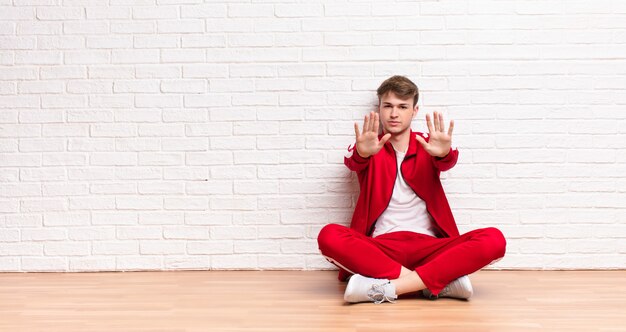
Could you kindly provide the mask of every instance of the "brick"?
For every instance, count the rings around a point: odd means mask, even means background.
[[[205,138],[164,138],[162,141],[162,151],[206,151],[208,148],[208,140]]]
[[[77,242],[55,243],[44,243],[44,255],[57,256],[85,256],[90,254],[90,247],[89,243],[84,242]]]
[[[170,198],[166,197],[164,200],[164,208],[167,210],[206,210],[209,203],[209,199],[204,197],[179,197],[181,198],[174,197]]]
[[[93,254],[100,255],[130,255],[139,253],[139,242],[130,240],[131,241],[121,241],[94,241],[92,251],[93,249]]]
[[[234,164],[251,164],[255,165],[264,164],[279,164],[279,154],[273,151],[234,151]]]
[[[211,258],[211,268],[219,270],[225,269],[229,270],[234,269],[253,269],[257,268],[258,264],[258,260],[257,255],[243,255],[241,254],[236,256],[230,255],[213,255]],[[233,259],[234,256],[237,259]]]
[[[256,238],[257,230],[255,227],[243,226],[227,226],[229,227],[221,226],[215,226],[210,229],[211,238],[215,240],[227,240],[248,239],[252,239]]]
[[[158,212],[140,212],[139,217],[139,224],[144,225],[178,225],[184,223],[184,213],[176,211],[160,211]],[[149,233],[152,238],[156,237],[161,239],[162,233],[159,227],[158,232],[155,232],[156,228],[143,228],[146,229],[154,230]]]
[[[118,197],[115,201],[116,208],[121,209],[144,210],[154,210],[163,208],[163,202],[162,198],[158,197],[123,197],[125,198]]]
[[[246,211],[238,214],[234,220],[234,224],[255,225],[274,225],[279,224],[279,219],[280,217],[278,211]]]
[[[91,257],[79,257],[69,258],[69,271],[81,271],[85,272],[90,271],[110,271],[115,269],[115,258],[111,257],[101,256],[95,256]]]
[[[297,18],[281,18],[279,21],[274,18],[257,18],[254,22],[254,31],[265,32],[287,32],[300,31],[301,25],[301,19]]]
[[[257,206],[257,202],[255,197],[245,196],[235,196],[231,198],[212,197],[210,200],[210,208],[213,210],[255,210]]]
[[[203,212],[185,212],[185,223],[192,225],[230,225],[232,220],[232,213],[221,213],[213,211],[209,213]]]
[[[102,49],[110,49],[125,48],[129,48],[133,46],[133,41],[131,37],[127,36],[122,36],[118,37],[87,37],[86,42],[87,48]]]
[[[182,165],[184,160],[184,155],[181,153],[167,153],[153,152],[155,153],[147,152],[140,152],[138,158],[138,165],[161,166],[175,166]]]
[[[97,6],[92,7],[86,7],[86,19],[129,19],[131,16],[131,8],[126,7],[104,6]]]
[[[224,4],[202,4],[200,5],[183,5],[180,10],[182,18],[218,18],[225,17],[227,13],[227,6]]]
[[[16,272],[21,270],[20,267],[20,260],[19,258],[7,257],[0,257],[0,271],[9,272]]]
[[[292,269],[304,269],[304,261],[302,255],[259,255],[258,260],[259,268],[264,269],[272,270],[273,269],[279,270]]]
[[[131,240],[154,239],[162,239],[162,230],[160,226],[148,226],[144,225],[140,226],[127,226],[122,225],[118,226],[115,226],[116,231],[116,238],[123,240]]]
[[[234,194],[278,194],[278,182],[274,181],[235,181],[234,186]]]
[[[134,66],[137,78],[176,78],[180,77],[181,70],[180,66],[174,65],[167,65],[163,64],[153,65],[144,65],[140,64]]]
[[[300,209],[304,208],[304,199],[300,197],[294,197],[286,198],[269,196],[265,196],[258,199],[258,208],[262,210],[280,210],[278,211]],[[282,215],[281,218],[282,221]]]
[[[122,23],[112,23],[110,26],[110,33],[129,34],[152,34],[156,32],[156,24],[153,22],[126,22]]]
[[[185,192],[183,183],[173,182],[154,182],[152,183],[142,183],[138,184],[137,189],[140,194],[182,194]]]
[[[164,255],[183,254],[185,251],[185,241],[178,241],[156,240],[153,241],[149,240],[144,240],[140,242],[140,255]]]
[[[116,262],[116,269],[127,270],[159,270],[163,268],[161,258],[157,257],[144,257],[138,256],[134,257],[130,256],[123,256],[125,257],[118,258]]]
[[[146,49],[120,50],[113,49],[111,55],[111,62],[113,63],[128,64],[126,63],[134,64],[157,63],[160,61],[160,54],[158,50]]]
[[[64,51],[64,58],[65,64],[83,65],[88,64],[107,64],[111,62],[110,51],[96,50],[82,51]]]
[[[57,35],[61,34],[62,30],[62,22],[40,22],[25,21],[21,22],[17,22],[16,29],[16,35]]]
[[[83,196],[89,194],[89,188],[87,184],[75,184],[71,183],[67,184],[63,183],[43,183],[42,186],[42,192],[44,196]]]
[[[133,39],[133,46],[136,48],[176,48],[179,43],[177,37],[173,36],[135,36]]]
[[[161,51],[161,61],[168,63],[185,63],[204,62],[206,57],[205,56],[205,51],[200,49],[187,49],[183,50],[179,49],[165,49]]]
[[[67,259],[64,257],[47,257],[43,258],[33,257],[26,257],[21,259],[21,267],[23,270],[35,272],[57,272],[66,271],[68,267]]]
[[[191,165],[229,165],[233,164],[233,154],[229,151],[216,151],[208,153],[202,152],[192,152],[186,154],[186,164]]]
[[[163,237],[166,239],[193,240],[198,240],[209,239],[209,229],[203,226],[178,226],[174,227],[164,227],[163,232]]]
[[[115,240],[115,227],[76,227],[67,231],[67,236],[70,240],[81,241],[98,241]]]
[[[90,225],[91,220],[88,212],[46,212],[43,216],[43,226],[81,226]]]
[[[200,242],[195,242],[189,241],[187,244],[187,253],[191,255],[197,255],[204,254],[213,255],[228,254],[232,254],[234,250],[232,241],[224,240],[226,241],[216,241],[215,240],[208,242],[204,241]]]
[[[179,168],[169,168],[164,171],[163,178],[167,180],[187,180],[204,181],[208,179],[208,170],[203,167],[183,167]]]
[[[231,181],[225,180],[207,180],[205,181],[200,181],[186,184],[185,189],[185,193],[192,195],[212,195],[216,194],[220,195],[231,194],[233,193],[233,185]]]
[[[158,168],[152,167],[141,167],[135,166],[123,167],[123,164],[114,168],[115,172],[115,177],[120,180],[127,179],[137,179],[146,180],[150,179],[152,180],[160,178],[160,173]],[[139,166],[143,166],[144,164],[153,165],[143,162],[142,155],[139,155]],[[107,176],[111,173],[106,172]],[[103,174],[106,171],[102,171]],[[153,163],[156,165],[158,163]]]
[[[11,108],[34,108],[38,107],[39,101],[37,96],[0,96],[0,109]]]
[[[20,231],[17,229],[8,229],[6,230],[0,231],[0,242],[16,242],[20,240]]]

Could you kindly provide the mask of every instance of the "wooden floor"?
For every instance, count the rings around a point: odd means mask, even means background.
[[[336,271],[178,271],[172,272],[44,273],[0,273],[0,331],[242,331],[402,331],[407,330],[420,331],[527,331],[540,329],[554,331],[626,331],[626,271],[480,271],[470,276],[474,289],[474,296],[468,301],[444,298],[433,301],[416,296],[378,305],[371,303],[345,304],[342,297],[346,285],[336,280]]]

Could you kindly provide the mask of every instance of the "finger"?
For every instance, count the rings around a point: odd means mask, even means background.
[[[364,135],[367,131],[369,127],[369,115],[370,114],[366,115],[364,119],[363,129],[363,133]]]
[[[439,131],[443,133],[446,129],[445,122],[443,122],[443,113],[439,113]]]
[[[354,128],[355,132],[356,140],[358,140],[360,136],[359,128],[358,123],[355,122],[354,124]]]
[[[373,132],[374,130],[375,125],[376,121],[376,114],[378,113],[372,112],[370,114],[370,126],[369,130]]]
[[[425,147],[427,143],[426,142],[421,136],[417,135],[415,137],[418,142],[424,147]]]
[[[379,126],[379,114],[377,113],[375,113],[374,127],[373,129],[376,134],[378,134]]]
[[[434,112],[433,115],[433,119],[435,131],[441,131],[440,125],[440,121],[439,114],[438,112]]]
[[[448,130],[448,135],[451,136],[452,136],[452,134],[454,126],[454,120],[451,120],[450,122],[450,126]]]
[[[392,134],[388,133],[384,135],[381,139],[379,143],[380,148],[381,147],[385,145],[384,144],[388,141],[391,136],[391,135]]]
[[[427,126],[430,134],[431,133],[434,132],[433,123],[432,125],[430,118],[430,116],[427,112],[426,117]]]

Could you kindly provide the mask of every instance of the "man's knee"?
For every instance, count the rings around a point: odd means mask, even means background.
[[[345,229],[347,227],[337,224],[328,224],[321,229],[319,233],[317,238],[319,250],[324,254],[330,254],[333,250],[338,244],[339,236]]]
[[[506,249],[506,240],[502,232],[498,229],[494,227],[489,227],[484,229],[484,231],[487,235],[485,246],[488,249],[486,254],[488,259],[492,260],[496,260],[501,258],[505,255]]]

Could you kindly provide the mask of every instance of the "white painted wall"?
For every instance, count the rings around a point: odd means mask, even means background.
[[[413,129],[427,132],[423,115],[439,110],[456,123],[452,141],[460,150],[459,164],[443,175],[444,187],[462,232],[485,226],[498,226],[508,239],[507,256],[490,268],[626,268],[626,2],[616,1],[297,1],[103,0],[0,0],[0,271],[69,271],[195,269],[308,269],[333,268],[317,252],[316,235],[329,222],[348,224],[358,186],[342,162],[345,149],[353,140],[353,123],[376,105],[375,88],[394,73],[409,76],[421,88],[420,111]]]

